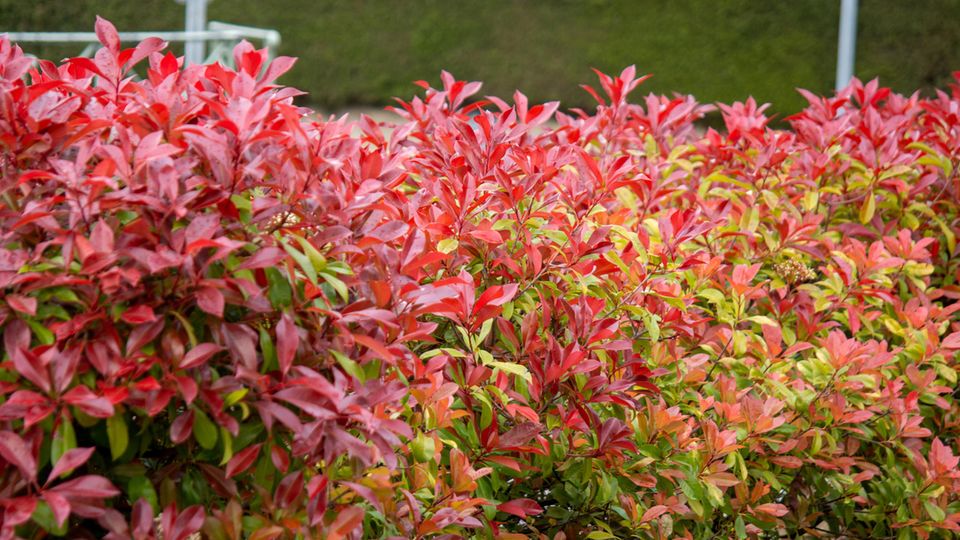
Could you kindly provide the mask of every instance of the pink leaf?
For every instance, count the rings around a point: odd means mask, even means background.
[[[255,461],[259,453],[261,446],[260,442],[242,450],[234,455],[227,464],[225,469],[226,477],[230,478],[247,470]]]
[[[776,503],[766,503],[754,507],[754,511],[776,517],[786,515],[789,511],[785,505]]]
[[[96,18],[95,29],[98,40],[108,49],[115,53],[120,51],[120,40],[116,29],[112,23],[98,16]]]
[[[120,494],[120,491],[115,488],[111,482],[102,476],[94,475],[86,475],[57,485],[49,489],[69,498],[79,498],[83,499],[94,498],[109,498]]]
[[[8,305],[13,309],[17,311],[28,315],[35,316],[37,307],[37,299],[33,297],[29,297],[20,295],[8,294],[5,299]]]
[[[49,484],[52,480],[64,474],[72,471],[86,462],[94,452],[95,448],[92,447],[88,448],[76,448],[69,450],[63,454],[52,469],[49,475],[45,485]]]
[[[211,315],[222,318],[225,305],[225,301],[221,292],[217,289],[213,287],[201,287],[197,292],[197,303],[201,310]]]
[[[253,255],[242,262],[237,268],[238,270],[264,268],[276,266],[280,261],[284,260],[287,256],[283,250],[275,247],[266,247],[256,251]]]
[[[0,431],[0,455],[8,462],[14,465],[20,470],[22,475],[31,481],[36,481],[37,471],[37,465],[32,451],[25,441],[18,435],[10,431]]]
[[[96,418],[110,418],[114,413],[113,404],[107,398],[98,396],[85,386],[79,385],[74,387],[61,397],[65,402],[74,406],[81,410],[85,413]]]
[[[668,511],[668,507],[664,505],[656,505],[651,507],[646,510],[641,518],[641,523],[649,522],[650,521],[656,519]]]
[[[7,499],[0,502],[0,507],[5,511],[3,516],[4,520],[3,525],[12,527],[23,523],[30,519],[37,505],[38,499],[33,496],[25,496]]]
[[[69,516],[72,507],[66,497],[54,491],[47,491],[43,493],[43,497],[49,505],[58,526],[62,526]]]
[[[521,498],[505,502],[496,507],[499,511],[511,514],[523,518],[533,515],[537,515],[543,512],[542,507],[534,500],[527,498]]]
[[[199,505],[194,505],[185,509],[179,514],[170,530],[170,540],[185,540],[191,535],[199,531],[203,524],[205,517],[205,512],[203,507]]]
[[[163,49],[167,46],[167,43],[158,37],[148,37],[138,44],[129,58],[126,63],[126,68],[131,68],[142,60],[150,55]]]
[[[277,356],[280,369],[282,373],[286,374],[293,363],[299,342],[299,337],[297,328],[292,319],[288,313],[284,313],[281,317],[281,319],[277,326]]]
[[[140,352],[143,347],[157,337],[163,329],[164,325],[162,319],[157,321],[136,326],[130,333],[126,345],[126,351],[128,355],[134,355]]]
[[[175,444],[181,444],[191,435],[192,431],[194,416],[192,409],[183,414],[179,415],[171,424],[170,431],[170,439]]]
[[[225,349],[222,347],[212,343],[202,343],[188,351],[178,366],[182,369],[190,369],[204,364],[216,353]]]
[[[121,319],[125,322],[132,325],[136,325],[153,322],[157,320],[157,318],[153,310],[149,305],[142,304],[126,310],[121,316]]]
[[[954,332],[944,337],[941,343],[941,347],[946,349],[953,350],[960,349],[960,332]]]
[[[517,284],[509,284],[507,285],[498,285],[490,287],[483,292],[476,302],[473,308],[473,315],[478,314],[485,306],[501,306],[513,299],[518,290]]]

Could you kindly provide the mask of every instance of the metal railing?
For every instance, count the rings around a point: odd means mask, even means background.
[[[153,31],[119,32],[121,42],[138,42],[150,37],[157,37],[168,42],[180,42],[187,43],[199,41],[210,42],[212,45],[205,59],[206,62],[220,61],[226,63],[232,60],[230,53],[234,44],[244,39],[259,41],[268,51],[271,57],[275,56],[281,40],[279,32],[275,30],[235,25],[211,20],[206,31]],[[100,46],[96,34],[92,32],[10,32],[6,34],[13,43],[84,43],[88,44],[80,56],[91,56]]]

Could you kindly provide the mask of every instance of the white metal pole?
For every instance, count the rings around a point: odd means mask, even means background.
[[[854,66],[856,46],[856,36],[858,0],[842,0],[841,7],[839,28],[838,51],[836,71],[836,90],[840,90],[848,85],[854,74]]]
[[[207,4],[208,0],[185,0],[185,32],[200,32],[204,31],[206,26]],[[195,39],[186,41],[184,50],[185,62],[188,64],[202,64],[205,58],[205,40]]]

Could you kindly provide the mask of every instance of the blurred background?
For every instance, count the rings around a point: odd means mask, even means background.
[[[638,92],[691,93],[702,102],[742,100],[752,94],[758,101],[774,103],[770,110],[782,118],[806,104],[794,89],[800,87],[822,94],[833,91],[840,0],[232,0],[212,0],[207,19],[279,30],[282,37],[281,54],[299,57],[298,65],[280,81],[309,92],[308,104],[326,111],[391,104],[393,95],[408,99],[419,90],[410,83],[421,78],[438,85],[441,68],[462,79],[484,81],[483,94],[507,97],[518,87],[534,101],[561,100],[564,108],[593,105],[579,84],[596,82],[591,66],[611,73],[635,63],[639,73],[655,74]],[[877,77],[902,93],[947,86],[952,71],[960,68],[960,0],[860,0],[855,74],[863,79]],[[184,6],[172,0],[0,0],[0,31],[92,31],[95,14],[108,18],[122,31],[184,29]],[[83,46],[23,44],[26,51],[51,60],[77,54]]]

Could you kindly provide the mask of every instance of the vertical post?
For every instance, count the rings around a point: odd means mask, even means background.
[[[208,0],[185,0],[185,31],[190,32],[199,32],[204,31],[206,26],[207,4]],[[195,39],[185,41],[184,55],[186,64],[202,64],[205,58],[205,44],[204,40]]]
[[[858,0],[842,0],[839,26],[838,51],[836,73],[836,83],[835,87],[838,91],[847,86],[854,74],[854,66],[856,46],[856,36]]]

